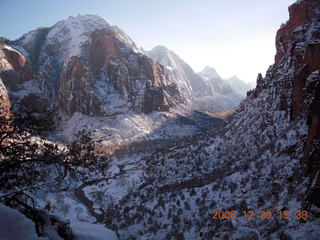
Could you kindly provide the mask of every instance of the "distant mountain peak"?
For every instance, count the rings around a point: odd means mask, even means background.
[[[111,27],[111,25],[105,20],[103,18],[96,15],[87,14],[83,15],[78,14],[77,16],[69,16],[68,19],[57,22],[56,24],[51,27],[51,34],[53,35],[57,33],[56,31],[58,31],[62,29],[60,28],[65,28],[71,30],[81,33],[88,31],[92,32],[92,31],[96,30],[107,29]],[[55,31],[52,30],[57,30]]]
[[[199,75],[205,78],[210,78],[208,79],[215,78],[221,78],[220,76],[214,68],[209,66],[205,66],[203,70],[199,73]]]
[[[178,86],[181,92],[184,92],[185,97],[191,99],[192,97],[192,88],[189,81],[190,75],[194,74],[193,71],[190,66],[185,63],[177,54],[170,50],[166,47],[162,45],[160,45],[155,47],[151,50],[146,53],[155,61],[159,63],[164,66],[167,70],[169,75],[174,79]]]
[[[185,89],[184,93],[185,92],[191,92],[192,89],[192,93],[195,98],[201,98],[200,102],[202,102],[202,104],[195,103],[195,106],[199,107],[201,105],[205,102],[212,104],[216,106],[218,105],[227,108],[236,108],[242,99],[243,97],[237,94],[232,90],[231,86],[220,77],[214,68],[207,66],[203,69],[204,75],[194,73],[194,72],[190,66],[174,52],[170,50],[164,46],[155,46],[152,50],[148,52],[148,55],[156,61],[166,67],[166,68],[176,81],[181,89]],[[189,84],[191,86],[190,90]],[[199,102],[197,99],[196,102]],[[200,107],[203,109],[203,106]]]
[[[156,46],[149,51],[149,55],[152,55],[153,57],[162,58],[170,58],[171,62],[179,61],[180,62],[184,62],[176,53],[166,47],[167,46],[161,45],[157,45],[159,46]],[[163,65],[171,65],[166,63],[166,64]],[[162,60],[158,61],[161,62],[161,61]]]
[[[170,51],[166,46],[162,45],[158,45],[154,47],[154,49],[153,47],[151,51],[169,51],[170,53],[171,49]]]
[[[229,78],[228,77],[229,81],[231,79],[235,79],[243,81],[238,77],[239,76],[234,75]]]
[[[95,21],[100,22],[107,23],[106,20],[101,17],[97,15],[91,14],[82,14],[84,15],[79,14],[75,16],[70,16],[69,15],[68,20],[77,20],[84,21],[82,20],[88,21],[92,21],[90,22]]]
[[[153,50],[148,51],[148,55],[155,60],[155,61],[160,63],[168,68],[178,69],[178,65],[181,65],[186,64],[183,59],[180,58],[176,53],[166,47],[167,46],[160,45],[157,46],[152,49]]]
[[[69,58],[73,56],[80,56],[81,54],[83,45],[90,45],[94,34],[99,32],[108,35],[108,40],[104,39],[104,41],[113,41],[112,39],[117,39],[134,52],[142,54],[142,50],[136,46],[136,45],[121,29],[116,26],[112,26],[105,20],[101,17],[89,14],[81,15],[80,14],[76,16],[69,16],[66,20],[62,20],[50,27],[33,30],[23,35],[21,39],[19,39],[19,45],[28,51],[31,47],[37,45],[41,42],[46,46],[50,45],[53,46],[61,46],[59,50],[60,58],[62,61],[67,60],[63,63],[67,63]],[[111,42],[105,43],[104,45],[111,47]]]
[[[227,79],[224,80],[229,83],[234,90],[239,94],[246,96],[247,91],[251,90],[253,87],[254,86],[250,83],[247,83],[245,82],[241,79],[235,75],[234,75]]]

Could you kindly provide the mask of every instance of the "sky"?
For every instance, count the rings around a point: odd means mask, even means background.
[[[0,0],[0,8],[2,20],[0,23],[0,35],[13,40],[38,27],[50,27],[58,21],[79,14],[93,14],[102,17],[112,25],[116,25],[126,32],[134,42],[145,50],[149,50],[158,45],[163,45],[176,53],[197,72],[202,70],[207,65],[215,68],[224,79],[235,75],[247,82],[255,82],[258,72],[264,75],[269,66],[274,63],[275,47],[275,35],[281,24],[289,19],[288,8],[296,0],[178,0],[63,0],[52,1],[48,0]]]

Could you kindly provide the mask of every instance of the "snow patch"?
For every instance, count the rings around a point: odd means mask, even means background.
[[[27,218],[19,212],[0,203],[0,240],[15,240],[19,239],[30,240],[44,240],[49,238],[38,237],[36,232],[35,229],[35,224],[31,220]]]

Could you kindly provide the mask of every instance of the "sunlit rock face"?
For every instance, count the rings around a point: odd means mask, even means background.
[[[202,94],[203,95],[207,95],[211,94],[210,90],[204,82],[198,75],[194,73],[190,66],[185,62],[176,54],[172,51],[168,49],[164,46],[155,46],[152,50],[148,51],[148,55],[157,62],[163,65],[166,69],[169,75],[173,78],[180,88],[183,93],[190,99],[194,96],[197,97]]]
[[[21,73],[23,69],[26,62],[25,58],[15,50],[9,47],[9,48],[2,42],[0,42],[0,73],[2,77],[4,75],[7,80],[7,84],[11,84],[14,88],[14,83],[10,82],[16,79],[19,81],[23,81],[23,77]],[[0,76],[0,112],[1,120],[9,119],[11,114],[10,112],[11,104],[9,98],[7,89]],[[13,69],[17,69],[16,71]]]
[[[2,81],[0,77],[0,133],[1,137],[0,142],[0,147],[6,144],[6,140],[2,137],[6,135],[5,134],[10,128],[10,120],[12,115],[11,110],[11,106],[7,90]]]
[[[94,116],[100,116],[124,112],[131,110],[148,113],[154,110],[165,111],[176,104],[186,102],[189,96],[180,91],[177,85],[160,64],[156,63],[141,50],[134,43],[125,33],[118,28],[111,26],[101,18],[91,15],[79,15],[59,22],[49,28],[39,28],[22,36],[19,40],[3,45],[0,56],[2,69],[1,76],[5,84],[12,93],[13,99],[19,102],[24,102],[31,107],[36,105],[32,111],[55,111],[59,115],[69,117],[78,112]]]
[[[8,119],[10,116],[10,108],[11,106],[7,92],[7,91],[0,77],[0,115],[1,119]]]
[[[4,43],[0,43],[0,73],[4,84],[14,91],[18,91],[17,90],[22,87],[19,86],[26,81],[30,80],[32,73],[32,68],[27,62],[26,58],[18,51],[14,49],[10,46]]]

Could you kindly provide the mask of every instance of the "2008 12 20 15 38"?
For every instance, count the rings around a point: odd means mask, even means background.
[[[273,217],[277,217],[281,219],[285,219],[287,220],[292,219],[303,220],[307,220],[308,218],[308,212],[304,210],[288,211],[287,210],[283,211],[278,211],[264,210],[258,211],[248,210],[244,211],[224,210],[219,210],[221,211],[216,210],[211,212],[211,219],[250,219],[248,220],[255,219],[272,219]]]

